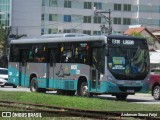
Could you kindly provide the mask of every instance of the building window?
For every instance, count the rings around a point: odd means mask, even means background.
[[[92,3],[90,2],[84,2],[84,9],[92,9]]]
[[[131,11],[131,4],[124,4],[124,11]]]
[[[94,5],[95,8],[96,6],[96,9],[102,9],[102,3],[98,2],[95,2]]]
[[[64,15],[64,22],[71,22],[71,15]]]
[[[130,25],[131,23],[131,19],[129,18],[124,18],[123,20],[123,24],[126,25]]]
[[[86,34],[91,35],[91,31],[87,30],[84,30],[83,33]]]
[[[64,1],[64,8],[71,8],[71,1]]]
[[[114,18],[114,24],[121,24],[121,18]]]
[[[44,21],[45,17],[45,15],[43,13],[41,16],[41,20]]]
[[[72,31],[69,29],[64,29],[63,33],[70,33]]]
[[[44,28],[42,28],[41,31],[41,35],[44,35]]]
[[[57,5],[57,0],[49,0],[49,6],[52,7],[56,7]]]
[[[93,31],[93,35],[101,35],[101,31]]]
[[[91,23],[91,16],[84,16],[83,23]]]
[[[94,17],[94,23],[101,23],[101,17]]]
[[[42,6],[45,6],[45,0],[42,0]]]
[[[114,4],[114,10],[121,11],[121,4]]]
[[[58,29],[56,28],[51,28],[49,29],[48,30],[48,34],[53,34],[58,32]]]
[[[57,14],[49,14],[49,21],[57,21]]]

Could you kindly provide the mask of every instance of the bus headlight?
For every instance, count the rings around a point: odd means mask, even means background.
[[[113,77],[109,75],[107,77],[107,81],[112,81],[113,79]]]
[[[101,75],[100,76],[100,80],[103,80],[103,77],[105,76]]]

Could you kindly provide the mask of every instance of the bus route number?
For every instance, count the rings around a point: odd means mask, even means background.
[[[112,44],[120,44],[120,40],[112,39]]]

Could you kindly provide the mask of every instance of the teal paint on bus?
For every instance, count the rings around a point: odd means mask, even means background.
[[[8,81],[12,83],[14,83],[14,84],[19,86],[20,84],[19,76],[19,72],[18,69],[16,69],[11,66],[9,66],[8,69],[9,73],[8,71],[9,76],[9,80]]]

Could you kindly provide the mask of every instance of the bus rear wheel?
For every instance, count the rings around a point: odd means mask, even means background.
[[[85,97],[92,97],[94,95],[88,92],[88,87],[87,82],[82,82],[80,89],[80,96]]]
[[[30,91],[33,92],[38,92],[38,83],[36,78],[35,77],[31,79],[30,86]]]
[[[128,95],[123,94],[125,95],[121,94],[120,95],[116,95],[117,100],[123,101],[126,100],[126,99]]]

